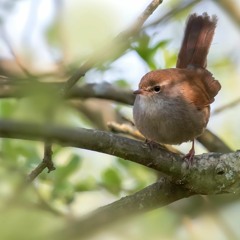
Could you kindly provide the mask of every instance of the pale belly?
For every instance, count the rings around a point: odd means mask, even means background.
[[[144,101],[142,101],[138,95],[134,104],[133,115],[135,124],[138,130],[149,140],[165,144],[178,144],[192,140],[198,136],[201,135],[207,125],[209,113],[209,108],[202,110],[198,110],[192,106],[188,107],[183,104],[179,104],[179,100],[173,100],[172,102],[168,102],[162,101],[159,103],[154,102],[153,104],[149,104]]]

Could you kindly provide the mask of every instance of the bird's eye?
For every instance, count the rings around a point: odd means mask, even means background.
[[[157,85],[158,86],[154,86],[153,90],[155,90],[153,91],[157,93],[160,92],[161,88],[161,87]]]

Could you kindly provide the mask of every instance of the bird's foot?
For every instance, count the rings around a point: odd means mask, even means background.
[[[194,148],[191,148],[188,154],[187,154],[183,157],[183,161],[184,160],[187,162],[188,166],[191,166],[193,162],[195,154],[195,152]]]
[[[188,154],[187,154],[183,157],[183,161],[184,160],[187,162],[188,166],[191,166],[193,162],[195,154],[195,144],[194,146],[195,141],[193,139],[192,141],[192,146]]]

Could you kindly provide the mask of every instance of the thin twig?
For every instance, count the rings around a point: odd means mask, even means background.
[[[109,129],[113,132],[126,134],[131,136],[137,139],[141,140],[145,140],[145,137],[141,134],[140,133],[137,129],[135,129],[131,126],[127,124],[119,124],[115,122],[108,122],[107,125]]]
[[[52,144],[48,142],[45,142],[44,147],[44,155],[43,162],[47,163],[46,164],[47,169],[48,167],[48,173],[49,173],[54,170],[55,170],[55,168],[52,161]]]
[[[186,11],[187,9],[192,7],[201,1],[199,0],[194,0],[189,2],[188,0],[184,2],[180,1],[178,5],[177,5],[170,10],[161,17],[158,19],[146,25],[145,25],[144,29],[154,26],[158,24],[163,23],[170,19],[172,17],[176,15],[177,14],[181,13],[182,11]]]
[[[44,150],[43,159],[41,163],[29,174],[28,179],[29,181],[33,181],[45,168],[48,168],[48,173],[56,169],[55,168],[52,159],[52,153],[53,155],[52,146],[52,142],[48,140],[44,141]],[[55,110],[53,107],[54,106],[50,104],[46,110],[46,119],[48,124],[51,124],[53,121]]]
[[[28,176],[27,180],[29,181],[27,182],[31,182],[47,167],[47,163],[43,161],[33,170],[32,171]]]
[[[144,23],[162,2],[162,0],[153,0],[138,18],[136,22],[128,29],[119,34],[112,42],[112,44],[108,45],[99,51],[96,52],[91,56],[89,58],[72,76],[68,79],[61,95],[65,95],[76,83],[80,78],[84,76],[89,69],[93,67],[100,62],[110,57],[109,54],[110,53],[109,49],[113,49],[113,47],[118,46],[124,47],[126,50],[126,46],[125,46],[128,41],[129,37],[134,36],[141,28]],[[101,59],[99,59],[99,56],[101,56]]]
[[[45,141],[44,144],[44,154],[42,162],[29,174],[28,179],[29,181],[33,181],[45,168],[48,168],[48,173],[56,169],[55,168],[52,159],[52,153],[53,155],[52,147],[52,143],[49,141]],[[50,105],[48,110],[47,119],[49,123],[51,123],[55,112],[55,109],[53,109],[52,105]],[[61,8],[60,6],[62,6],[61,1],[57,1],[59,2],[56,2],[55,1],[58,12]],[[36,9],[38,5],[34,4],[32,4],[32,8]],[[34,17],[31,13],[29,16],[29,20]],[[31,24],[30,20],[27,24]],[[59,15],[58,13],[58,17],[59,19]],[[57,4],[58,3],[60,4]],[[27,28],[26,29],[27,31]],[[61,95],[61,92],[60,93]]]
[[[55,168],[52,159],[52,153],[53,155],[52,147],[52,143],[48,141],[47,141],[45,142],[44,143],[44,154],[42,162],[29,174],[28,179],[29,181],[33,181],[45,168],[48,168],[48,173],[56,169]],[[47,116],[49,124],[51,122],[52,122],[53,117],[55,112],[51,105],[50,105]],[[36,19],[33,16],[30,11],[28,22],[27,21],[28,25],[26,27],[26,33],[28,29],[27,27],[32,26],[29,24],[32,24],[30,20],[32,19]],[[55,2],[58,11],[57,12],[61,9],[62,4],[61,1],[57,1],[59,2]],[[31,6],[32,6],[32,10],[35,9],[33,10],[37,9],[38,5],[33,3]]]
[[[136,22],[127,30],[121,33],[116,37],[115,41],[117,41],[125,39],[130,37],[133,36],[139,32],[145,22],[149,17],[157,8],[163,1],[164,0],[153,0],[147,7],[143,12],[138,18]]]
[[[222,106],[219,106],[221,107],[215,109],[211,114],[212,116],[216,116],[217,114],[221,113],[226,110],[230,109],[238,105],[239,103],[240,105],[240,98],[238,98]]]
[[[51,143],[47,142],[45,142],[44,145],[44,154],[43,161],[33,170],[32,171],[28,176],[27,180],[30,182],[31,182],[46,168],[48,168],[48,173],[54,170],[55,170],[55,168],[52,161],[52,147]]]
[[[214,2],[220,6],[228,15],[233,22],[239,27],[240,25],[240,17],[239,13],[240,9],[238,4],[236,4],[236,1],[230,0],[215,0]]]
[[[136,139],[143,140],[141,141],[146,141],[146,138],[136,129],[131,125],[127,124],[119,124],[115,122],[108,122],[108,124],[107,125],[112,132],[121,133],[126,134],[126,135],[134,137]],[[183,154],[175,148],[170,145],[166,145],[160,144],[158,145],[162,147],[162,148],[174,153]]]
[[[31,172],[28,176],[27,179],[30,183],[31,182],[46,168],[48,169],[48,173],[55,170],[55,168],[52,159],[52,153],[53,155],[52,147],[52,143],[49,141],[45,141],[44,144],[44,150],[43,159],[41,163],[33,170]],[[52,114],[50,114],[50,117],[52,117]],[[50,124],[51,121],[49,121]],[[52,119],[48,119],[50,120]]]
[[[29,39],[30,38],[33,36],[32,32],[36,23],[37,17],[38,16],[37,11],[39,7],[39,5],[41,1],[31,1],[30,3],[30,7],[28,12],[26,21],[22,31],[21,41],[23,46],[29,47],[30,42]]]
[[[22,63],[15,52],[15,51],[10,42],[10,40],[7,33],[3,27],[0,27],[0,34],[2,38],[2,39],[5,43],[13,57],[14,57],[15,61],[20,68],[26,76],[32,78],[30,77],[34,77],[33,76],[29,71]]]

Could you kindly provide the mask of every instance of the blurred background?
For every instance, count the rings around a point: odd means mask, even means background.
[[[8,85],[18,86],[27,81],[28,87],[24,89],[24,97],[19,98],[10,94],[5,96],[1,88],[6,87],[6,79],[0,80],[0,119],[16,119],[44,123],[49,121],[46,111],[54,110],[53,123],[75,127],[95,128],[109,131],[108,122],[126,123],[131,125],[132,106],[111,101],[90,98],[65,101],[58,99],[56,89],[37,85],[36,82],[56,82],[60,84],[68,79],[89,56],[100,48],[111,44],[113,38],[122,31],[130,27],[151,0],[33,0],[0,0],[0,75],[9,77]],[[157,176],[154,171],[130,162],[108,155],[76,148],[63,148],[58,145],[53,145],[53,159],[56,170],[48,174],[46,170],[37,177],[32,184],[26,186],[25,181],[27,175],[43,160],[43,143],[19,140],[0,139],[0,239],[8,240],[19,239],[55,239],[51,236],[69,222],[79,218],[101,206],[133,193],[156,181]],[[165,0],[145,24],[143,28],[131,42],[126,50],[116,47],[108,49],[112,56],[91,69],[78,83],[79,88],[86,83],[111,84],[125,90],[136,89],[139,81],[144,74],[153,69],[174,67],[183,34],[186,19],[190,13],[206,13],[218,15],[218,25],[208,57],[208,68],[221,83],[222,89],[212,106],[212,115],[208,128],[217,135],[234,150],[239,149],[240,135],[239,123],[240,119],[239,93],[240,85],[240,3],[236,0],[222,0],[216,1],[202,0]],[[140,216],[128,219],[122,223],[90,237],[95,240],[106,239],[114,240],[137,239],[214,239],[218,240],[233,239],[240,239],[239,217],[240,207],[239,195],[228,194],[216,196],[197,196],[181,200],[166,207],[161,208]],[[189,150],[190,142],[176,147],[185,153]],[[197,154],[207,152],[205,148],[198,143],[196,150]],[[233,103],[225,108],[221,107]]]

